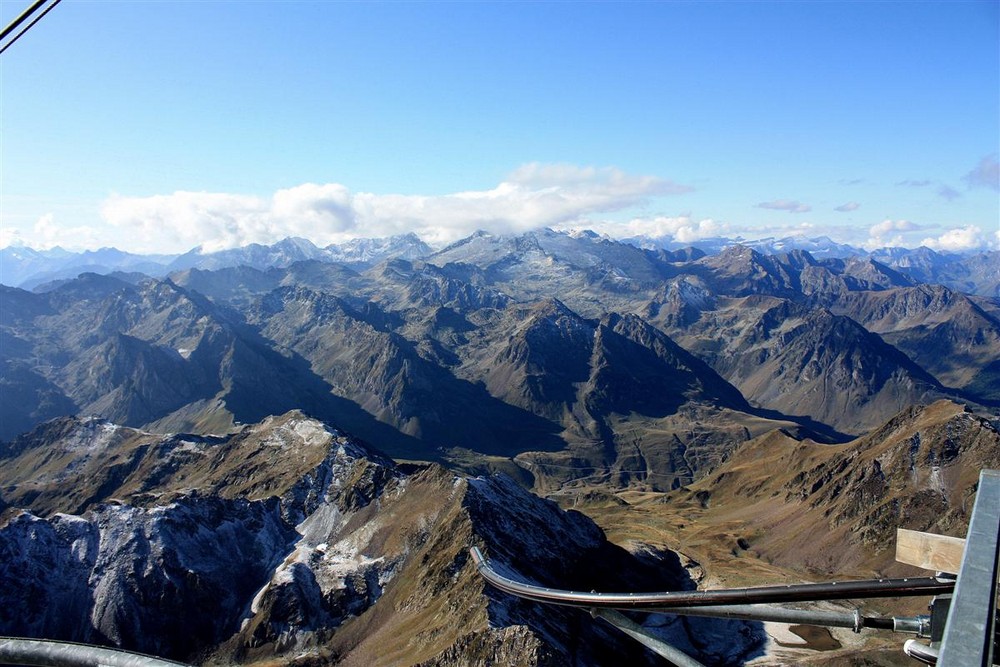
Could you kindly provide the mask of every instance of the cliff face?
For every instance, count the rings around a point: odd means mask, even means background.
[[[353,665],[406,664],[441,665],[477,664],[526,665],[644,663],[649,659],[638,644],[579,610],[546,607],[512,598],[488,587],[474,570],[467,548],[477,545],[498,563],[519,575],[546,585],[575,588],[654,590],[692,585],[672,553],[640,558],[610,544],[592,520],[528,493],[507,477],[462,478],[434,465],[401,468],[338,431],[296,412],[245,427],[232,437],[156,436],[96,420],[64,420],[44,426],[1,451],[5,508],[0,529],[0,633],[108,644],[177,659],[216,663],[317,660]],[[758,640],[751,625],[743,624],[722,650],[736,656],[752,651]],[[78,490],[60,497],[55,488]]]
[[[188,657],[222,639],[239,618],[245,599],[268,580],[269,573],[293,539],[294,531],[282,520],[277,502],[228,501],[215,498],[191,498],[181,502],[149,510],[121,505],[102,505],[83,517],[59,514],[43,520],[27,512],[17,513],[0,531],[0,578],[5,582],[0,626],[7,635],[36,637],[54,637],[83,642],[123,646],[158,655]]]

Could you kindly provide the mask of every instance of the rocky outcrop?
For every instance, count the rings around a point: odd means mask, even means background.
[[[500,566],[539,583],[576,588],[666,589],[691,586],[685,572],[668,552],[657,559],[639,558],[609,543],[591,520],[529,493],[506,476],[460,478],[436,465],[400,467],[337,430],[296,412],[244,428],[230,437],[158,436],[96,420],[68,419],[49,424],[0,451],[3,494],[8,501],[0,525],[0,633],[106,644],[187,661],[232,664],[264,660],[282,663],[314,659],[348,665],[410,664],[585,665],[620,660],[643,665],[648,659],[637,644],[581,611],[547,607],[513,598],[487,586],[468,557],[469,546],[479,546]],[[753,650],[759,640],[751,624],[725,649],[736,656]],[[80,492],[59,497],[56,488],[81,487]],[[111,472],[118,460],[130,461],[129,468]]]

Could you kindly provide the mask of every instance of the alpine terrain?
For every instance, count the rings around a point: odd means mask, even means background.
[[[617,241],[589,232],[542,230],[508,236],[479,232],[436,251],[413,235],[319,247],[302,238],[223,251],[144,257],[108,249],[90,253],[4,248],[0,292],[0,634],[106,644],[203,664],[479,665],[656,664],[653,655],[603,621],[576,610],[519,601],[485,585],[469,558],[468,547],[479,546],[500,570],[557,589],[646,591],[912,573],[891,559],[896,527],[963,536],[981,469],[1000,467],[1000,279],[996,252],[962,256],[924,249],[866,252],[820,239],[676,247],[646,237]],[[899,641],[838,633],[804,645],[766,624],[647,616],[635,620],[707,664],[895,664]]]

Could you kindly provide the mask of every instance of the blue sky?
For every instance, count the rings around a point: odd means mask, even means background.
[[[1000,147],[1000,2],[418,2],[65,0],[0,58],[0,243],[176,252],[198,245],[212,249],[301,235],[320,244],[413,230],[435,244],[454,240],[478,228],[514,233],[538,226],[589,227],[616,237],[646,232],[692,242],[706,236],[826,235],[860,245],[928,245],[950,250],[1000,244],[997,157]],[[29,4],[28,0],[1,0],[0,17],[5,23]]]

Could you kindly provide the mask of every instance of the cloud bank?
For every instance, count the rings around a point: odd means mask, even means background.
[[[72,240],[74,248],[112,246],[138,253],[180,253],[199,245],[205,253],[255,243],[270,244],[290,236],[304,237],[321,246],[364,237],[381,237],[413,232],[433,246],[442,246],[482,229],[498,234],[517,234],[542,227],[570,230],[590,229],[614,238],[651,237],[690,245],[708,239],[749,239],[828,236],[840,242],[870,248],[889,246],[914,247],[922,243],[935,249],[960,251],[1000,247],[1000,237],[989,224],[976,227],[972,220],[955,220],[950,229],[938,224],[889,219],[870,225],[838,225],[803,217],[770,216],[766,223],[693,216],[690,212],[677,215],[635,212],[655,198],[690,193],[693,188],[658,177],[631,174],[615,168],[532,163],[518,167],[493,188],[430,196],[355,192],[339,183],[306,183],[264,195],[183,191],[147,197],[111,196],[104,201],[100,211],[105,225],[68,226],[50,214],[39,217],[31,230],[0,229],[0,245],[27,243],[29,233],[34,247],[49,247]],[[986,157],[964,180],[986,188],[996,173],[996,158]],[[813,208],[797,200],[778,199],[759,203],[758,208],[804,214]],[[857,201],[849,201],[831,210],[847,214],[863,208]]]
[[[948,230],[939,236],[926,238],[920,244],[935,250],[958,252],[962,252],[986,249],[993,247],[1000,247],[1000,232],[996,233],[995,238],[991,239],[980,227],[973,225]]]
[[[793,213],[803,213],[811,211],[811,206],[799,202],[794,200],[779,199],[757,204],[757,208],[786,211]]]
[[[667,238],[680,243],[693,243],[705,239],[731,236],[734,231],[728,224],[710,218],[695,220],[689,215],[671,216],[637,217],[624,222],[612,221],[587,221],[582,225],[556,226],[561,229],[586,229],[615,238],[648,237],[658,239]]]
[[[872,249],[884,247],[902,247],[913,245],[905,240],[905,235],[925,228],[908,220],[896,220],[886,219],[869,227],[869,238],[864,244],[865,248]]]
[[[533,163],[521,166],[492,190],[462,192],[438,196],[356,193],[339,184],[305,184],[275,192],[270,198],[235,194],[182,191],[149,197],[112,196],[103,203],[102,218],[132,237],[131,250],[143,252],[183,251],[199,244],[205,252],[257,243],[269,244],[289,236],[304,236],[321,246],[360,237],[378,237],[413,232],[432,245],[442,245],[462,238],[481,228],[497,233],[517,233],[544,226],[559,226],[594,215],[608,213],[639,205],[654,197],[682,194],[693,189],[659,177],[630,175],[616,168],[579,167],[574,165]]]
[[[995,249],[1000,249],[1000,230],[992,235],[976,225],[966,225],[945,230],[936,236],[927,236],[928,231],[941,231],[938,227],[917,224],[908,220],[895,220],[887,219],[870,227],[868,240],[862,245],[869,250],[885,247],[911,247],[924,246],[938,251],[953,252],[965,252]]]

